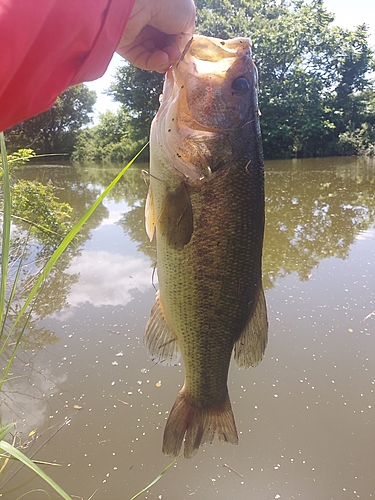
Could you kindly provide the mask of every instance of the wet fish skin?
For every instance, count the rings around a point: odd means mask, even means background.
[[[151,128],[151,182],[146,208],[146,225],[150,239],[156,232],[159,293],[146,328],[145,341],[152,358],[164,364],[176,364],[181,352],[185,368],[185,383],[172,409],[164,431],[163,452],[169,455],[178,455],[185,437],[184,455],[189,458],[195,454],[201,444],[212,441],[216,434],[221,441],[237,443],[238,437],[227,388],[227,377],[233,347],[237,364],[243,367],[254,366],[261,360],[267,343],[267,315],[261,279],[261,262],[264,222],[264,196],[263,163],[258,114],[256,81],[257,75],[250,53],[250,43],[246,38],[225,41],[204,37],[195,37],[181,62],[167,74],[161,106]]]

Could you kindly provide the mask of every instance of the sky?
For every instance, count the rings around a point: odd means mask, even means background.
[[[335,16],[334,24],[344,28],[353,28],[361,24],[365,23],[369,26],[370,40],[371,45],[375,48],[375,0],[325,0],[324,3],[328,11],[333,13]],[[103,113],[107,110],[116,111],[120,104],[112,101],[111,97],[107,96],[103,93],[110,85],[117,67],[121,65],[123,60],[118,54],[115,54],[110,63],[106,72],[103,77],[93,82],[87,82],[88,87],[97,92],[97,102],[94,109],[95,113],[94,121],[97,122],[99,113]]]

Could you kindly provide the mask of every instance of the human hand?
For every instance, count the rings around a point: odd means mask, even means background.
[[[121,39],[116,51],[133,65],[143,69],[155,71],[162,73],[166,71],[171,64],[178,61],[185,46],[195,31],[195,9],[194,0],[136,0]]]

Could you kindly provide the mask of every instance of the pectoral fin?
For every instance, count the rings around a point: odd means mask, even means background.
[[[262,360],[267,343],[268,337],[268,325],[266,305],[263,289],[261,289],[253,313],[241,334],[234,347],[234,358],[237,365],[241,368],[248,368],[252,366],[255,366]]]
[[[146,200],[145,211],[145,220],[146,232],[150,240],[151,241],[152,241],[155,229],[155,215],[153,197],[152,190],[150,185],[147,196]]]
[[[176,335],[170,329],[164,317],[162,310],[159,291],[157,292],[156,301],[151,311],[151,315],[146,326],[144,341],[152,360],[163,365],[176,365],[180,358],[180,351]]]
[[[158,219],[158,225],[161,234],[165,237],[169,245],[176,249],[181,249],[190,241],[193,231],[193,215],[190,197],[185,183],[182,181],[176,189],[167,189],[163,200],[159,218]]]

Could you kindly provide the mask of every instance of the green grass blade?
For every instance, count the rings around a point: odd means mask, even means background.
[[[3,188],[4,208],[2,229],[1,266],[0,293],[0,339],[3,331],[3,325],[5,321],[4,312],[8,272],[10,241],[11,213],[11,199],[10,188],[9,171],[4,136],[3,131],[0,134],[0,140],[1,158],[3,173]]]
[[[23,247],[24,249],[19,260],[19,261],[16,274],[13,280],[13,283],[11,291],[8,298],[8,301],[5,314],[5,319],[6,319],[8,315],[12,305],[12,302],[14,298],[16,293],[17,287],[22,269],[23,259],[22,255],[25,253],[27,245],[29,238],[29,236],[28,236]]]
[[[14,424],[12,423],[4,427],[1,427],[0,430],[0,440],[1,442],[8,433],[9,433],[12,428],[14,428]]]
[[[144,493],[161,479],[163,475],[167,472],[169,468],[173,466],[181,455],[180,456],[176,458],[169,464],[166,467],[155,479],[139,492],[134,496],[129,500],[134,500]]]
[[[0,340],[4,331],[5,327],[6,319],[7,318],[12,305],[12,302],[16,292],[17,286],[21,272],[23,260],[21,256],[18,266],[16,274],[14,278],[12,288],[8,300],[6,308],[4,321],[3,326],[0,332]],[[10,338],[10,335],[7,335],[0,344],[0,357],[3,353],[6,348],[7,348],[8,342]],[[4,375],[0,380],[0,391],[4,380]],[[28,239],[27,239],[24,246],[24,250],[26,248]]]
[[[24,157],[8,159],[8,163],[17,163],[23,161],[27,161],[31,159],[38,159],[43,158],[54,157],[69,156],[69,153],[53,153],[49,154],[42,154],[38,155],[34,154],[29,156],[24,156]]]
[[[29,494],[38,493],[44,493],[46,497],[50,500],[51,498],[51,497],[45,490],[39,489],[35,489],[24,493],[18,497],[17,496],[17,500],[21,500],[22,498],[26,498]]]
[[[72,500],[70,496],[60,487],[41,469],[32,461],[25,455],[16,448],[10,444],[5,441],[0,441],[0,448],[11,455],[14,458],[18,460],[25,465],[30,469],[37,474],[45,481],[65,500]]]
[[[38,229],[42,232],[56,236],[62,239],[62,235],[48,228],[22,217],[17,216],[13,214],[12,213],[11,218],[19,220],[25,223]]]
[[[33,463],[38,465],[42,465],[54,467],[62,467],[62,464],[55,463],[38,460],[33,460]],[[10,459],[12,460],[17,461],[19,460],[12,456],[8,456],[10,455],[6,453],[0,453],[0,458],[5,459]]]
[[[39,276],[38,279],[30,292],[23,306],[15,319],[10,331],[12,333],[39,289],[42,283],[49,274],[51,270],[68,246],[81,229],[85,223],[100,204],[121,178],[127,170],[148,145],[148,142],[122,170],[81,218],[73,227],[57,248],[48,261]]]
[[[0,392],[2,389],[3,385],[7,379],[7,377],[17,352],[23,335],[30,317],[32,312],[32,308],[28,312],[28,316],[22,327],[12,351],[11,355],[8,357],[6,365],[3,370],[2,377],[0,380]],[[1,355],[7,346],[7,343],[10,337],[13,330],[11,329],[7,336],[5,341],[1,349],[0,353]]]

